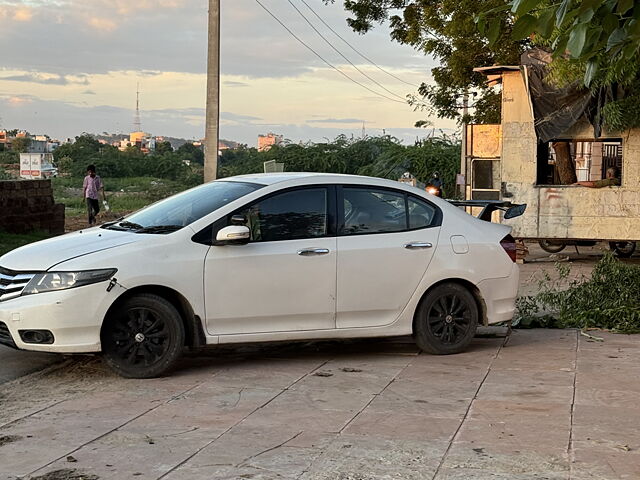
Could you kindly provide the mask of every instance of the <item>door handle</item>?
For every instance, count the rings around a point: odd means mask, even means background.
[[[304,249],[296,251],[298,255],[303,256],[313,256],[329,254],[330,250],[325,248],[310,248],[308,249]]]
[[[431,248],[433,244],[426,242],[409,242],[411,243],[404,244],[404,248],[409,249],[420,249]]]

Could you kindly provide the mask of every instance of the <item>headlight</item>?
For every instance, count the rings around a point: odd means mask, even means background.
[[[22,295],[26,295],[73,288],[109,280],[117,271],[117,269],[102,269],[100,270],[91,270],[75,272],[49,272],[37,274],[31,279],[22,292]]]
[[[429,187],[428,189],[427,187],[427,192],[433,195],[436,195],[438,191],[438,189],[434,187]]]

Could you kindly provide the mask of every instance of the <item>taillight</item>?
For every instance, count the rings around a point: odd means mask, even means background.
[[[513,262],[516,262],[517,255],[516,254],[516,246],[515,239],[510,235],[506,235],[500,242],[500,244]]]

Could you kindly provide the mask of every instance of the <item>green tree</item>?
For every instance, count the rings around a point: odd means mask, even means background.
[[[173,152],[173,148],[170,142],[168,141],[157,142],[154,152],[154,153],[160,155]]]
[[[27,152],[29,148],[32,140],[28,137],[19,137],[13,139],[11,143],[13,151],[17,153],[23,153]]]
[[[177,154],[183,159],[200,165],[204,165],[204,153],[202,149],[196,146],[189,142],[187,142],[179,147],[175,152]]]
[[[19,158],[19,154],[15,152],[9,151],[3,151],[5,152],[0,152],[0,165],[14,164],[19,163],[20,159]]]
[[[424,54],[433,56],[440,64],[431,71],[435,84],[422,83],[418,91],[422,98],[414,97],[410,102],[417,108],[423,108],[441,118],[461,119],[460,105],[462,94],[468,89],[477,92],[475,114],[469,120],[481,123],[500,123],[500,95],[486,85],[486,77],[473,71],[474,67],[502,64],[519,64],[520,55],[530,42],[526,39],[513,40],[511,36],[512,18],[504,10],[495,14],[490,29],[496,41],[490,45],[476,27],[474,15],[506,5],[504,0],[344,0],[344,6],[354,16],[346,21],[357,33],[364,33],[372,29],[374,24],[388,21],[391,28],[391,38],[400,43],[410,45]],[[332,3],[336,0],[324,0]]]
[[[638,67],[637,55],[640,51],[640,3],[633,0],[563,0],[557,3],[546,0],[511,0],[508,5],[517,19],[513,32],[514,39],[532,35],[538,42],[550,44],[556,57],[565,56],[582,63],[584,75],[584,82],[587,87],[598,78],[598,73],[606,68],[609,72],[602,72],[606,80],[622,82],[636,79]]]
[[[560,86],[581,84],[590,89],[593,96],[598,97],[602,107],[595,121],[617,131],[640,126],[640,13],[640,2],[632,0],[563,0],[556,2],[545,0],[510,0],[504,6],[488,10],[477,16],[479,30],[486,34],[492,46],[499,42],[489,34],[494,16],[504,12],[515,17],[515,23],[512,32],[512,39],[516,41],[529,36],[534,43],[552,51],[554,59],[549,69],[549,80]]]

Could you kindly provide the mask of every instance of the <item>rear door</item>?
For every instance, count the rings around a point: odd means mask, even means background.
[[[366,327],[389,325],[396,320],[415,291],[427,268],[437,245],[442,216],[441,209],[425,200],[398,190],[346,185],[338,188],[338,241],[336,327],[341,328]]]

